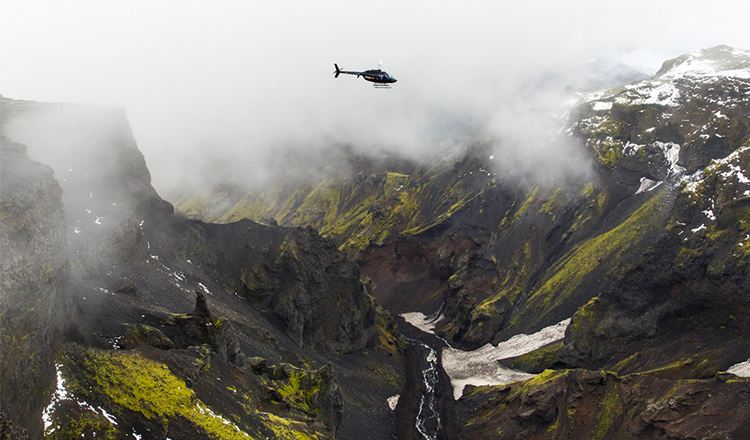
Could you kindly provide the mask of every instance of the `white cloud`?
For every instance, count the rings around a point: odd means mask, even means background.
[[[380,0],[376,2],[328,1],[304,2],[100,1],[96,0],[66,1],[5,0],[2,4],[0,93],[10,97],[41,100],[115,104],[126,106],[136,136],[150,166],[158,189],[204,173],[203,165],[230,158],[234,164],[247,165],[248,174],[263,172],[261,165],[281,144],[310,148],[340,140],[367,147],[384,146],[423,156],[445,128],[445,121],[461,120],[485,125],[513,139],[522,138],[537,118],[555,110],[564,86],[576,86],[586,62],[594,56],[617,56],[627,65],[653,70],[658,58],[720,43],[750,48],[750,34],[746,33],[747,2],[647,1],[496,2],[412,1]],[[379,61],[400,80],[391,90],[376,90],[354,77],[332,78],[333,62],[351,70],[372,67]]]

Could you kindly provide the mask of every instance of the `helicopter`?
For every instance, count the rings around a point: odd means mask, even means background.
[[[367,81],[372,82],[375,88],[390,88],[390,84],[397,82],[397,79],[381,69],[382,65],[382,61],[378,63],[378,69],[374,69],[366,70],[361,72],[357,71],[349,71],[341,70],[338,65],[334,63],[335,71],[333,76],[337,79],[340,74],[346,74],[355,75],[358,77],[362,77]]]

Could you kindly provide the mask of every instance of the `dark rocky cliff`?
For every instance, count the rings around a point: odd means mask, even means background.
[[[64,319],[64,297],[68,284],[69,267],[65,254],[64,212],[60,197],[61,191],[50,168],[29,159],[24,146],[0,137],[0,240],[2,244],[0,290],[0,382],[2,389],[0,393],[0,410],[9,420],[27,428],[34,438],[42,435],[38,425],[21,423],[40,414],[47,396],[44,391],[52,381],[54,350]]]
[[[273,437],[277,438],[388,437],[390,414],[384,399],[398,391],[401,378],[397,340],[388,328],[386,314],[377,311],[356,264],[346,259],[328,240],[302,228],[269,227],[250,221],[214,226],[182,218],[151,188],[149,172],[120,110],[15,101],[2,98],[2,128],[29,143],[29,154],[49,167],[27,159],[22,145],[3,136],[2,230],[3,234],[2,411],[12,425],[26,428],[31,437],[66,438],[88,436],[119,438],[135,434],[151,438],[216,438]]]

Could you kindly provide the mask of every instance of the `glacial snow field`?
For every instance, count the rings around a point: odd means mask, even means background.
[[[734,365],[730,367],[727,371],[740,377],[750,377],[750,358],[748,360]]]
[[[571,318],[544,328],[532,334],[518,334],[495,346],[487,344],[475,350],[465,351],[448,346],[442,350],[442,366],[451,379],[455,399],[459,399],[463,394],[464,388],[468,385],[499,385],[532,378],[536,374],[531,374],[501,366],[497,361],[522,355],[563,338]],[[439,319],[431,320],[421,312],[411,312],[400,315],[411,325],[427,333],[434,334],[434,328]]]

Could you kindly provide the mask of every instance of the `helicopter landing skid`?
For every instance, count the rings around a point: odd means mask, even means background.
[[[389,85],[373,85],[374,88],[381,89],[391,89],[391,86]]]

